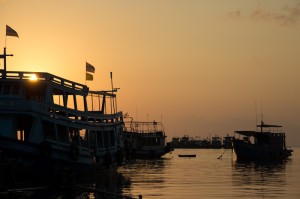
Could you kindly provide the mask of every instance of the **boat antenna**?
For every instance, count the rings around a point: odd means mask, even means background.
[[[3,77],[1,78],[6,78],[6,70],[7,72],[6,65],[6,57],[9,56],[13,56],[13,54],[6,54],[6,47],[4,47],[4,50],[3,55],[0,55],[0,59],[2,59],[3,57],[4,61],[4,70]]]
[[[262,96],[261,98],[261,120],[264,121],[263,116],[263,107]]]
[[[256,123],[255,127],[256,125],[256,132],[257,130],[257,103],[255,99],[255,113]]]
[[[264,119],[263,118],[263,107],[262,96],[261,99],[261,132],[263,132]]]

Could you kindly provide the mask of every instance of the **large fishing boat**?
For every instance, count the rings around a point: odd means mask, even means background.
[[[123,119],[122,112],[117,110],[116,97],[117,88],[109,91],[92,91],[85,85],[62,78],[49,73],[39,72],[6,71],[6,56],[12,56],[6,54],[6,50],[4,47],[4,54],[0,56],[4,61],[4,70],[0,70],[0,162],[1,170],[8,167],[12,167],[16,170],[30,169],[32,171],[50,172],[52,168],[70,167],[76,171],[87,172],[87,169],[97,170],[104,168],[111,168],[122,163],[123,158],[122,155],[123,146],[122,133]]]
[[[234,131],[236,133],[243,136],[242,139],[235,138],[233,141],[233,145],[234,151],[238,160],[252,160],[259,159],[264,160],[268,159],[273,160],[279,160],[286,159],[292,155],[292,150],[286,146],[286,136],[284,132],[282,132],[282,126],[276,125],[270,125],[266,124],[261,120],[261,124],[256,126],[260,128],[260,131]]]
[[[134,158],[159,158],[165,154],[172,151],[171,143],[166,143],[166,137],[162,122],[155,122],[157,121],[149,122],[133,121],[131,117],[131,121],[125,121],[123,130],[124,136],[124,141],[126,157],[129,159]]]

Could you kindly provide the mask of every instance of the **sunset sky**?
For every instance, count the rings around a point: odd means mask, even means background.
[[[15,57],[8,57],[7,70],[36,71],[47,72],[85,84],[85,61],[90,63],[97,69],[93,81],[86,84],[93,90],[110,89],[110,71],[113,72],[114,87],[120,87],[118,95],[118,108],[138,120],[145,121],[163,121],[168,138],[185,135],[207,137],[217,135],[221,136],[232,135],[235,130],[255,130],[256,121],[263,119],[267,123],[283,125],[286,132],[288,145],[300,145],[300,0],[170,0],[121,0],[117,1],[87,0],[0,0],[0,39],[1,47],[5,46],[5,28],[6,24],[18,32],[19,37],[7,37],[6,43],[7,53],[12,53]],[[4,67],[1,61],[0,68]]]

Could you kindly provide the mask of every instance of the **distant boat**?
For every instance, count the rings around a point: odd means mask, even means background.
[[[178,157],[196,157],[196,154],[179,154]]]
[[[86,169],[100,170],[104,168],[113,167],[121,164],[123,159],[122,155],[123,145],[121,138],[123,121],[123,113],[116,110],[116,90],[104,91],[92,91],[86,86],[48,73],[40,72],[8,71],[0,69],[0,167],[2,171],[4,167],[13,167],[17,170],[31,169],[32,172],[40,171],[46,173],[51,171],[51,169],[62,167],[66,168],[69,167],[77,171],[84,172],[90,172]],[[6,59],[6,50],[0,57]]]
[[[224,137],[223,138],[223,143],[222,148],[227,149],[232,149],[233,139],[234,141],[234,136],[230,136],[228,135]]]
[[[222,148],[222,146],[221,137],[217,136],[213,136],[215,137],[212,137],[211,144],[211,148],[218,149]]]
[[[235,131],[235,133],[242,135],[244,139],[233,139],[233,145],[234,151],[238,160],[247,160],[262,159],[279,160],[286,159],[292,155],[293,150],[287,148],[286,143],[286,139],[285,133],[282,132],[282,126],[276,125],[270,125],[266,124],[262,121],[260,125],[256,125],[262,130],[258,131]]]
[[[125,149],[125,154],[128,159],[135,158],[143,158],[141,159],[150,158],[159,158],[165,154],[173,150],[170,143],[166,143],[166,137],[165,132],[163,126],[161,122],[145,122],[135,121],[131,120],[132,121],[124,122],[124,126],[123,130],[125,142],[124,141]]]

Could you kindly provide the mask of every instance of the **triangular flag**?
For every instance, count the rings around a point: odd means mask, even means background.
[[[10,27],[11,26],[6,25],[6,36],[14,36],[19,38],[18,34],[15,30]]]

